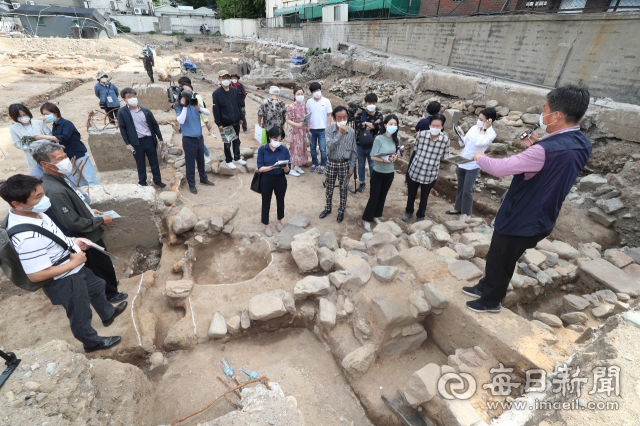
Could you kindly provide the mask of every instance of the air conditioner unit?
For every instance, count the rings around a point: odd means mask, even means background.
[[[143,11],[142,9],[143,15],[149,15],[150,13],[151,12],[147,9],[143,9]]]
[[[15,9],[18,9],[20,6],[20,4],[18,3],[12,3],[12,7]]]
[[[134,9],[134,14],[137,15],[141,15],[142,13],[141,9],[139,8],[134,8],[133,11]]]

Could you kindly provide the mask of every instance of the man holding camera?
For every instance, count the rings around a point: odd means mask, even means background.
[[[128,106],[118,109],[118,120],[119,128],[127,149],[131,151],[135,159],[137,165],[139,180],[138,184],[142,186],[147,186],[147,179],[145,159],[145,154],[148,159],[153,178],[153,184],[162,189],[166,188],[166,184],[162,183],[157,154],[157,148],[158,141],[163,149],[164,147],[163,138],[156,120],[151,111],[138,105],[137,92],[131,88],[126,88],[121,91],[122,98]]]
[[[384,132],[383,117],[382,113],[376,110],[378,98],[375,93],[369,93],[364,97],[365,107],[361,113],[355,115],[355,126],[357,133],[357,140],[358,176],[360,184],[355,192],[363,192],[366,187],[365,178],[365,164],[368,160],[370,176],[373,169],[373,162],[370,154],[373,146],[373,142],[377,135]]]
[[[240,127],[243,123],[245,119],[238,94],[235,88],[230,87],[231,82],[228,70],[221,70],[218,74],[221,87],[215,90],[212,95],[213,99],[213,109],[214,119],[220,131],[224,145],[225,161],[227,166],[231,169],[236,169],[235,163],[242,165],[247,163],[240,158],[240,138],[239,140]],[[230,141],[225,134],[225,128],[232,127],[236,137]],[[231,146],[233,143],[233,158],[231,154]]]
[[[200,183],[206,185],[214,185],[214,182],[209,181],[205,171],[204,148],[204,142],[200,117],[201,115],[208,115],[211,113],[198,103],[193,91],[187,90],[183,90],[178,99],[178,104],[176,108],[177,119],[182,131],[182,136],[183,148],[185,155],[186,176],[190,191],[194,194],[198,194],[195,185],[195,165],[197,164],[200,179]]]

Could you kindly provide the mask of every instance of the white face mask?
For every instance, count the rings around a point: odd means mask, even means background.
[[[18,119],[21,123],[26,124],[28,124],[31,120],[31,118],[27,116],[23,116]]]
[[[70,161],[68,157],[57,164],[55,165],[57,168],[59,173],[61,173],[65,175],[70,174],[72,171],[73,166]]]
[[[129,98],[127,101],[127,103],[131,106],[135,107],[138,106],[138,99],[136,98]]]
[[[99,80],[103,83],[104,83],[108,82],[108,78],[104,78],[104,77]]]
[[[543,123],[543,118],[552,114],[554,114],[554,112],[551,113],[546,115],[542,115],[541,113],[539,120],[539,125],[542,131],[547,132],[547,126],[555,123],[557,120],[552,123],[548,124],[548,125]]]
[[[313,97],[316,99],[320,99],[322,96],[321,91],[317,91],[313,93]]]
[[[235,84],[239,81],[237,79],[233,79],[230,81],[234,84]]]
[[[337,122],[335,123],[339,126],[345,126],[347,123],[347,121],[339,121],[341,122]]]
[[[295,97],[296,101],[300,103],[304,102],[304,97],[303,95],[299,95]]]
[[[438,136],[441,132],[441,129],[431,128],[429,130],[430,134],[434,136]]]
[[[225,86],[229,86],[230,84],[230,80],[223,80],[222,79],[221,84]]]
[[[482,128],[484,124],[484,122],[483,122],[479,119],[478,118],[477,123],[478,128]]]
[[[388,133],[392,135],[395,134],[398,129],[398,126],[386,126],[386,130]]]
[[[374,112],[376,109],[376,105],[367,105],[367,107],[366,107],[369,112]]]
[[[273,148],[277,148],[281,146],[282,144],[282,142],[280,141],[275,141],[273,140],[270,142],[273,147]]]

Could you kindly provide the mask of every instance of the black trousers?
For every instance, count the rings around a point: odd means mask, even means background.
[[[381,173],[374,170],[372,172],[370,180],[370,196],[362,217],[363,221],[371,222],[375,218],[379,218],[382,216],[385,203],[386,197],[394,179],[395,172],[387,173]]]
[[[101,108],[103,109],[109,118],[112,122],[117,123],[117,115],[119,108],[120,107],[105,107]]]
[[[231,143],[224,143],[224,147],[225,161],[226,163],[230,163],[234,160],[240,160],[240,141],[239,137],[240,133],[240,127],[239,123],[233,125],[234,130],[238,138]],[[233,158],[231,151],[231,145],[233,145]]]
[[[416,215],[417,218],[424,218],[426,213],[426,209],[429,195],[431,190],[434,186],[436,181],[426,184],[421,184],[412,180],[411,178],[407,176],[408,192],[408,197],[406,209],[406,213],[413,214],[414,210],[414,205],[417,194],[418,189],[422,190],[421,191],[420,200],[418,211]]]
[[[246,133],[247,129],[247,125],[246,114],[245,106],[242,106],[241,108],[241,112],[242,110],[244,117],[245,115],[245,120],[243,120],[242,128]]]
[[[269,225],[269,218],[272,194],[275,193],[277,205],[277,219],[279,220],[283,219],[285,206],[284,201],[287,185],[285,174],[271,175],[262,173],[261,178],[262,212],[261,220],[264,225]]]
[[[414,160],[416,153],[415,151],[414,151],[411,156],[409,162],[407,166],[407,170],[405,174],[405,183],[407,183],[408,185],[409,177],[409,169],[413,160]]]
[[[89,249],[85,252],[87,259],[85,266],[98,278],[105,281],[104,287],[107,299],[110,299],[118,294],[118,288],[116,273],[110,257],[95,249]],[[102,239],[93,242],[106,250],[106,247]]]
[[[152,68],[148,69],[146,71],[151,81],[151,83],[154,83],[153,70]]]
[[[92,305],[103,321],[112,318],[116,308],[106,300],[105,293],[105,284],[103,280],[95,276],[90,269],[84,267],[75,274],[53,281],[43,287],[43,291],[54,305],[62,305],[66,312],[74,337],[83,343],[84,348],[90,348],[100,343],[101,339],[96,331],[91,325],[92,314],[91,307]]]
[[[185,152],[185,165],[186,177],[189,187],[195,187],[195,168],[197,163],[197,165],[200,181],[204,182],[208,180],[205,170],[204,153],[204,140],[202,136],[198,138],[190,137],[183,135],[182,139],[184,154]]]
[[[139,184],[146,184],[147,182],[145,155],[148,159],[150,168],[151,168],[154,183],[161,183],[161,176],[158,161],[156,144],[153,137],[138,138],[139,144],[140,145],[134,146],[135,153],[134,157],[136,161],[139,179]]]
[[[495,307],[505,297],[509,283],[513,275],[518,260],[527,249],[534,248],[538,242],[547,237],[552,232],[549,232],[528,237],[505,235],[494,232],[486,261],[485,276],[481,279],[477,285],[477,289],[482,295],[480,299],[486,306]]]

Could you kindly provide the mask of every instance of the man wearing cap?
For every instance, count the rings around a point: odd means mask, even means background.
[[[240,104],[240,100],[236,89],[230,87],[230,73],[226,70],[220,70],[218,74],[221,87],[215,90],[212,95],[214,120],[220,131],[224,144],[225,162],[230,169],[236,169],[235,163],[244,165],[247,163],[240,158],[240,141],[239,137],[240,127],[244,121],[245,117]],[[228,138],[231,128],[235,133],[235,137]],[[231,146],[233,143],[233,158],[231,152]]]
[[[274,127],[284,127],[286,112],[286,105],[282,100],[278,99],[280,92],[279,88],[276,86],[271,86],[269,90],[270,98],[264,100],[264,101],[259,108],[258,113],[258,124],[266,130],[268,130]]]
[[[195,186],[195,166],[197,165],[201,184],[208,185],[214,185],[214,182],[209,181],[205,171],[204,144],[200,115],[208,115],[211,113],[197,102],[193,105],[187,103],[185,98],[181,96],[178,105],[176,109],[177,119],[181,129],[183,148],[185,155],[185,159],[186,177],[189,187],[191,193],[197,194],[197,190]]]
[[[240,76],[236,73],[231,73],[231,82],[230,87],[235,89],[237,91],[243,115],[246,116],[245,103],[246,94],[246,90],[243,84],[239,82]],[[245,119],[242,123],[242,128],[244,133],[247,134],[247,123]]]
[[[143,51],[143,56],[139,58],[143,60],[143,65],[150,79],[150,83],[154,83],[153,71],[154,61],[153,55],[150,49],[148,43],[146,48]]]
[[[118,98],[119,96],[119,92],[116,86],[110,82],[107,74],[103,71],[97,71],[96,78],[98,81],[94,87],[94,93],[99,99],[99,105],[113,122],[117,121],[116,115],[120,105]]]

